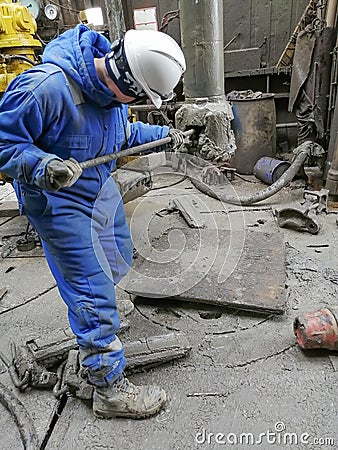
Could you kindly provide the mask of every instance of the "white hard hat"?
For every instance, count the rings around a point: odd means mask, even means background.
[[[112,46],[112,52],[106,56],[106,66],[110,75],[124,93],[136,93],[136,97],[148,96],[154,105],[159,108],[163,102],[173,98],[173,90],[178,83],[182,75],[186,69],[185,59],[182,51],[176,41],[167,34],[153,30],[128,30],[125,35],[123,40],[118,46],[115,42]],[[122,57],[124,61],[121,62]]]

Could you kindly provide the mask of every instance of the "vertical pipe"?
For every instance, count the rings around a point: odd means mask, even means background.
[[[108,21],[109,37],[111,42],[115,41],[114,40],[122,37],[125,31],[125,22],[123,10],[122,0],[104,0],[104,2],[106,9]]]
[[[224,63],[223,40],[223,0],[180,0],[180,7],[181,32],[182,44],[182,48],[186,58],[187,64],[187,69],[184,76],[184,82],[185,96],[187,101],[198,98],[207,98],[212,101],[224,101]]]
[[[336,135],[337,136],[332,137],[333,140],[335,137],[335,147],[333,151],[331,166],[328,172],[326,182],[326,189],[330,190],[329,191],[329,194],[334,197],[338,197],[338,131]]]
[[[325,16],[326,22],[326,26],[329,27],[335,27],[336,17],[337,4],[337,0],[328,0],[327,8],[326,13],[326,18]]]
[[[331,77],[330,84],[328,108],[327,121],[327,133],[330,137],[328,147],[328,151],[326,165],[324,174],[324,178],[326,178],[327,172],[329,170],[333,155],[335,143],[335,137],[338,132],[338,92],[337,88],[338,76],[338,36],[336,42],[332,57]]]

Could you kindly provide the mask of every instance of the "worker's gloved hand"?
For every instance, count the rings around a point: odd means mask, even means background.
[[[171,139],[171,145],[172,149],[176,149],[184,143],[186,138],[185,134],[180,130],[179,129],[171,128],[168,135]]]
[[[75,159],[71,158],[68,160],[61,161],[59,160],[53,160],[48,163],[46,167],[46,186],[47,190],[55,191],[61,188],[69,187],[73,185],[78,179],[82,173],[82,169],[79,163]]]

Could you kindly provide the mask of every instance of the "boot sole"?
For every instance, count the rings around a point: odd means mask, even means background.
[[[135,413],[127,413],[129,412],[123,413],[113,413],[106,411],[93,410],[95,417],[102,419],[123,418],[138,419],[142,419],[147,418],[155,414],[161,410],[166,402],[167,398],[166,394],[164,398],[161,403],[152,409],[143,414]]]

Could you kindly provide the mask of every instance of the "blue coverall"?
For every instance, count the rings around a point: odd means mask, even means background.
[[[119,377],[125,366],[123,346],[116,336],[120,323],[116,307],[115,286],[127,272],[132,260],[132,242],[120,194],[111,176],[115,163],[109,163],[84,170],[82,175],[73,186],[55,191],[46,191],[46,165],[50,160],[74,158],[80,162],[128,147],[159,139],[168,136],[169,128],[145,124],[138,122],[127,125],[127,106],[115,102],[113,93],[98,79],[94,64],[94,58],[100,58],[110,51],[110,43],[104,36],[81,25],[64,33],[47,45],[43,54],[43,64],[38,65],[18,76],[11,82],[0,104],[0,170],[14,178],[16,192],[20,206],[40,236],[48,264],[56,280],[60,294],[67,305],[70,325],[77,339],[82,357],[82,365],[88,369],[90,382],[99,386],[107,385]]]

